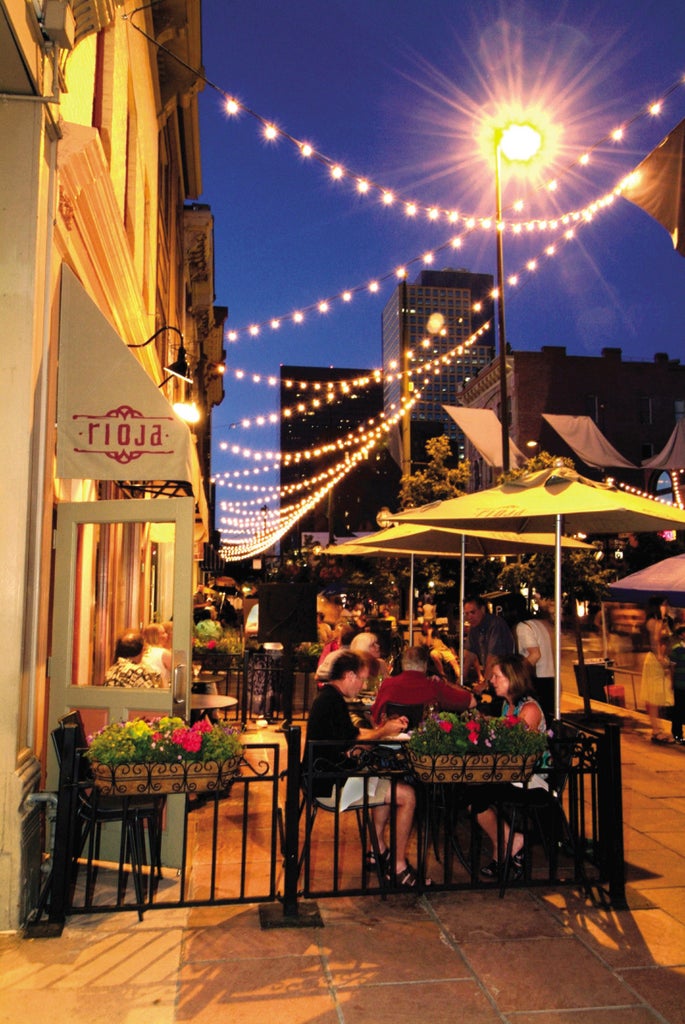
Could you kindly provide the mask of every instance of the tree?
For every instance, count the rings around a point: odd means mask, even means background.
[[[453,455],[448,437],[444,434],[428,440],[425,447],[428,460],[426,469],[402,477],[400,488],[400,506],[402,510],[418,507],[434,501],[457,497],[464,493],[470,472],[470,465],[468,461],[460,462],[456,468],[449,468],[446,463]]]

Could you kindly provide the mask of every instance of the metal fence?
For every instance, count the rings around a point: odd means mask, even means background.
[[[309,785],[312,764],[307,751],[302,772],[300,727],[287,731],[287,763],[283,771],[280,744],[246,743],[239,773],[225,792],[171,797],[182,802],[180,864],[157,870],[153,835],[143,836],[138,860],[143,890],[130,883],[132,854],[122,836],[118,863],[91,862],[83,847],[84,817],[80,799],[82,790],[80,756],[72,734],[65,737],[50,872],[28,931],[32,935],[51,934],[60,929],[69,914],[133,910],[233,903],[281,903],[284,917],[299,916],[301,899],[356,895],[384,896],[395,888],[365,857],[374,846],[372,797],[368,778],[384,774],[394,787],[406,775],[408,767],[394,756],[370,754],[352,769],[328,766],[330,782],[358,778],[361,795],[357,808],[344,809],[338,801],[322,809]],[[542,804],[523,791],[519,800],[502,802],[501,809],[527,837],[526,875],[520,882],[504,876],[488,883],[479,876],[480,831],[459,794],[460,786],[434,788],[429,796],[419,783],[417,821],[412,850],[421,871],[435,872],[433,890],[492,889],[503,894],[509,885],[580,885],[596,900],[618,909],[625,906],[620,746],[620,724],[609,716],[593,724],[571,717],[563,719],[553,743],[558,775],[549,781],[554,795]],[[391,849],[396,839],[392,815],[388,833]]]

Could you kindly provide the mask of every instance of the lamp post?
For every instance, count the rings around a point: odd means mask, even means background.
[[[500,387],[502,454],[502,469],[505,474],[510,469],[509,446],[508,402],[506,372],[506,342],[505,319],[503,233],[501,183],[501,155],[511,161],[526,162],[533,158],[540,148],[542,141],[541,134],[530,124],[510,124],[504,127],[496,129],[494,138],[495,144],[496,235],[497,257],[497,297]]]

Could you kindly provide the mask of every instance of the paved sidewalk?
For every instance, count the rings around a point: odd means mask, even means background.
[[[90,1024],[264,1024],[265,1020],[290,1024],[417,1024],[510,1022],[514,1024],[685,1024],[685,749],[651,745],[646,719],[627,713],[622,737],[625,831],[629,910],[613,912],[594,907],[573,890],[509,889],[502,901],[495,892],[459,892],[417,897],[401,894],[384,901],[374,897],[318,901],[324,928],[262,931],[256,906],[148,912],[142,922],[132,913],[72,917],[60,939],[23,939],[15,935],[0,936],[0,1023],[21,1024],[47,1019],[56,1024],[85,1020]],[[565,695],[565,708],[579,702]]]

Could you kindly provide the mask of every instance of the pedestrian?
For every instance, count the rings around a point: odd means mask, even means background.
[[[674,701],[672,723],[672,732],[674,740],[677,744],[683,745],[683,725],[685,721],[685,626],[678,626],[676,630],[674,639],[669,656],[673,669],[673,697]]]
[[[490,683],[496,659],[514,653],[514,640],[511,630],[502,616],[490,614],[485,601],[481,596],[471,596],[464,601],[464,620],[469,627],[464,648],[464,662],[462,678],[462,684],[472,683],[475,693],[483,693]]]

